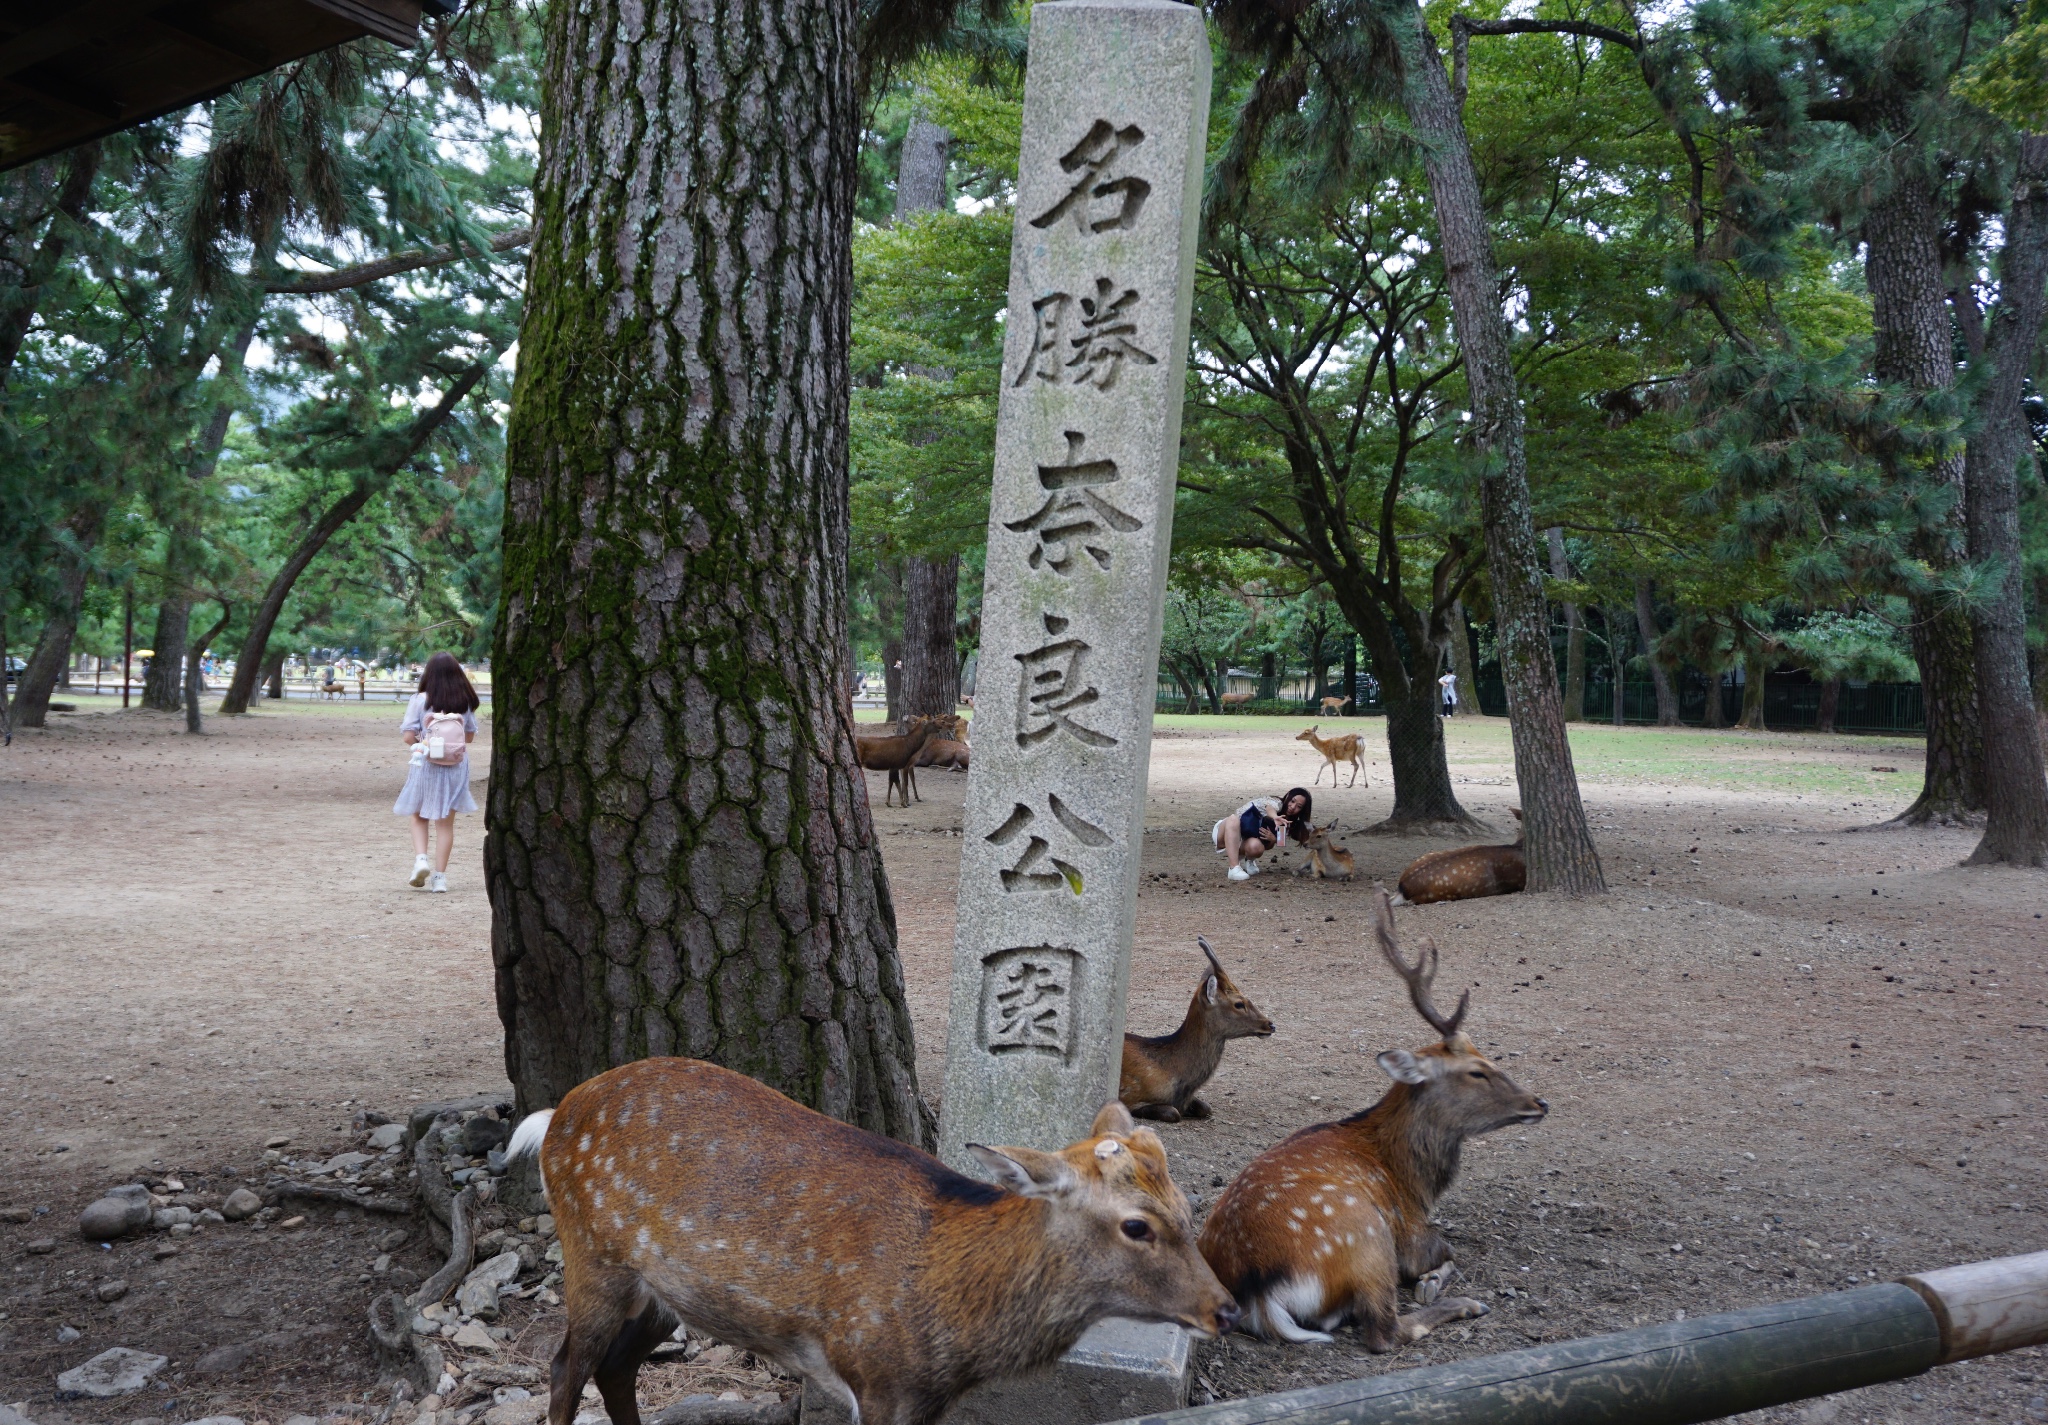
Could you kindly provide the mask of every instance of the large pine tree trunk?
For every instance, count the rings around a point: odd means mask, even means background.
[[[168,538],[167,577],[180,581],[160,600],[152,642],[152,653],[142,683],[140,698],[142,706],[161,711],[179,711],[183,705],[181,680],[191,604],[190,597],[181,582],[196,561],[197,526],[183,521],[173,526]]]
[[[1470,625],[1461,599],[1451,605],[1450,616],[1451,631],[1450,650],[1453,669],[1457,677],[1458,715],[1476,717],[1482,714],[1478,693],[1476,669],[1472,648]]]
[[[1943,275],[1940,217],[1934,193],[1907,156],[1901,170],[1865,218],[1866,284],[1871,295],[1874,334],[1873,371],[1879,380],[1922,393],[1947,390],[1955,380],[1954,338]],[[1911,824],[1962,819],[1983,808],[1981,737],[1977,719],[1970,623],[1963,612],[1944,600],[1915,599],[1912,643],[1920,668],[1927,715],[1927,751],[1922,793],[1898,821]],[[1954,567],[1964,543],[1958,518],[1925,537],[1918,551],[1937,571]],[[1963,471],[1960,457],[1943,460],[1939,477],[1961,486]],[[1910,115],[1896,115],[1891,133],[1910,132]]]
[[[95,543],[105,514],[104,507],[90,506],[79,510],[67,521],[78,552],[65,551],[55,602],[17,684],[11,710],[13,727],[45,727],[51,695],[65,671],[78,624],[89,570],[86,556]]]
[[[1484,462],[1480,483],[1481,507],[1524,820],[1529,889],[1600,895],[1607,889],[1579,793],[1550,643],[1539,548],[1531,509],[1523,419],[1487,223],[1467,136],[1438,51],[1416,3],[1403,3],[1395,21],[1405,67],[1404,105],[1425,154],[1456,331],[1473,407],[1472,446]]]
[[[905,609],[902,659],[901,712],[906,716],[945,714],[955,712],[959,697],[959,664],[955,639],[959,562],[958,555],[930,561],[913,556],[904,561]]]
[[[1567,627],[1567,654],[1563,701],[1564,717],[1567,722],[1583,721],[1585,716],[1586,642],[1583,612],[1577,604],[1563,601],[1560,606],[1564,614]],[[1560,581],[1569,580],[1570,574],[1561,529],[1552,525],[1545,532],[1551,576]]]
[[[1669,671],[1660,658],[1658,648],[1662,636],[1656,622],[1653,583],[1647,576],[1638,576],[1635,586],[1635,609],[1638,633],[1644,647],[1644,657],[1652,677],[1656,703],[1656,725],[1660,727],[1674,727],[1680,724],[1678,700]]]
[[[2031,703],[2026,653],[2023,556],[2019,515],[2020,472],[2034,463],[2021,398],[2048,304],[2048,135],[2025,137],[2000,266],[2000,302],[1990,321],[1985,350],[1992,372],[1980,398],[1980,420],[1969,440],[1966,464],[1968,551],[1972,561],[1995,567],[1999,576],[1989,596],[1972,610],[1976,687],[1981,720],[1987,814],[1986,831],[1969,864],[2008,863],[2031,866],[2048,865],[2048,772],[2044,772],[2043,745]]]
[[[535,236],[508,453],[502,604],[494,653],[494,748],[485,855],[507,1068],[523,1109],[552,1103],[588,1076],[644,1055],[682,1053],[735,1068],[827,1113],[906,1141],[929,1141],[889,897],[846,703],[847,425],[851,218],[861,112],[855,45],[857,0],[711,8],[673,0],[589,0],[548,10]]]

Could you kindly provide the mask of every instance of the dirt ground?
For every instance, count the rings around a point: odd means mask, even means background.
[[[1350,1334],[1333,1346],[1270,1348],[1242,1336],[1198,1350],[1197,1398],[1242,1396],[1704,1313],[2048,1245],[2042,1114],[2048,1103],[2048,876],[1959,868],[1974,832],[1866,830],[1910,801],[1920,756],[1912,740],[1584,728],[1574,740],[1613,895],[1592,903],[1524,895],[1401,911],[1404,935],[1435,937],[1451,979],[1472,985],[1471,1032],[1523,1085],[1551,1101],[1549,1121],[1474,1144],[1441,1213],[1468,1283],[1494,1310],[1393,1357],[1367,1357]],[[353,1115],[502,1088],[477,818],[461,818],[447,896],[407,889],[410,847],[388,808],[405,771],[393,707],[297,705],[187,738],[174,718],[145,713],[60,715],[0,757],[0,1396],[41,1424],[365,1413],[373,1366],[361,1322],[392,1219],[310,1211],[299,1228],[215,1225],[167,1246],[162,1235],[101,1249],[77,1238],[76,1213],[103,1188],[141,1177],[204,1207],[259,1171],[266,1142],[288,1135],[290,1153],[349,1147]],[[1280,1033],[1232,1047],[1209,1094],[1218,1116],[1161,1130],[1199,1214],[1250,1157],[1299,1126],[1367,1106],[1385,1086],[1371,1054],[1429,1038],[1367,940],[1370,886],[1441,843],[1350,835],[1362,876],[1350,885],[1271,874],[1233,885],[1205,841],[1208,824],[1249,795],[1308,782],[1317,764],[1290,721],[1164,719],[1155,740],[1129,1024],[1155,1034],[1178,1022],[1201,965],[1193,937],[1205,933]],[[926,1091],[940,1085],[963,776],[928,772],[919,805],[874,810],[896,899]],[[2048,1421],[2048,1358],[2028,1351],[1750,1419],[1927,1422]],[[1505,723],[1462,718],[1448,730],[1455,775],[1468,807],[1503,830],[1515,795]],[[117,1401],[57,1401],[54,1374],[116,1344],[171,1357],[157,1387]],[[1355,831],[1390,808],[1381,724],[1366,721],[1370,785],[1317,792],[1317,813]],[[710,1353],[642,1380],[648,1397],[771,1382]],[[560,1318],[543,1309],[517,1317],[513,1358],[544,1363]],[[201,1376],[201,1354],[246,1343],[237,1368]],[[399,1271],[438,1266],[424,1241],[392,1252]]]

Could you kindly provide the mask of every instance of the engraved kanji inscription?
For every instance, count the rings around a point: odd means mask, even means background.
[[[992,1055],[1019,1051],[1049,1053],[1063,1058],[1072,1054],[1076,1039],[1074,991],[1079,955],[1069,948],[1038,946],[999,951],[984,957],[980,1033],[982,1045]]]
[[[1085,892],[1086,876],[1080,862],[1085,859],[1085,850],[1109,846],[1113,840],[1109,833],[1073,810],[1057,794],[1047,793],[1045,801],[1049,817],[1042,816],[1030,806],[1019,801],[1002,824],[985,838],[989,843],[1006,848],[1022,841],[1022,848],[1013,864],[998,873],[1004,893],[1069,889],[1077,896]]]
[[[1062,636],[1070,625],[1069,619],[1048,613],[1041,620],[1052,640],[1026,653],[1013,655],[1022,666],[1016,739],[1019,748],[1035,747],[1063,731],[1089,747],[1115,746],[1119,739],[1087,727],[1074,719],[1074,713],[1100,700],[1100,690],[1086,681],[1084,666],[1092,646],[1078,638]]]
[[[1129,533],[1142,527],[1142,521],[1122,511],[1090,487],[1114,483],[1120,477],[1114,460],[1083,460],[1084,433],[1066,430],[1067,458],[1063,464],[1037,466],[1040,486],[1050,493],[1044,503],[1028,518],[1004,523],[1007,530],[1034,535],[1035,543],[1027,558],[1030,568],[1049,567],[1064,576],[1083,552],[1105,571],[1111,567],[1112,557],[1107,538],[1113,533]]]
[[[1097,119],[1084,137],[1059,160],[1062,171],[1075,177],[1072,187],[1057,203],[1030,222],[1035,228],[1046,229],[1071,216],[1077,230],[1091,234],[1134,227],[1152,188],[1146,180],[1116,172],[1131,151],[1144,142],[1144,131],[1134,125],[1118,128],[1105,119]]]
[[[1031,324],[1032,346],[1012,385],[1021,387],[1034,377],[1053,383],[1091,384],[1104,392],[1115,385],[1125,362],[1156,366],[1158,358],[1137,344],[1137,325],[1133,310],[1142,299],[1136,288],[1121,288],[1107,276],[1096,279],[1092,295],[1075,296],[1065,292],[1053,292],[1033,303]]]

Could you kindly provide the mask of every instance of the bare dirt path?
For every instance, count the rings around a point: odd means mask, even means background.
[[[1398,1356],[1367,1358],[1349,1335],[1332,1347],[1272,1349],[1240,1337],[1200,1351],[1198,1392],[1231,1397],[1690,1315],[2048,1244],[2043,1137],[2048,1091],[2048,876],[1960,869],[1975,833],[1863,831],[1909,801],[1919,752],[1912,741],[1586,728],[1574,734],[1613,895],[1595,904],[1518,896],[1401,912],[1404,935],[1435,937],[1451,977],[1472,984],[1474,1037],[1554,1109],[1546,1124],[1478,1144],[1442,1210],[1469,1281],[1494,1312]],[[0,1402],[25,1400],[39,1425],[232,1413],[275,1420],[360,1399],[371,1369],[359,1322],[387,1221],[314,1219],[295,1234],[215,1227],[158,1260],[158,1238],[101,1251],[77,1240],[75,1214],[98,1190],[141,1174],[218,1196],[255,1170],[267,1139],[343,1147],[353,1112],[502,1088],[477,818],[461,818],[447,896],[406,889],[409,848],[389,805],[404,772],[393,707],[289,706],[188,739],[175,719],[140,713],[59,717],[0,757],[0,1207],[50,1211],[0,1226]],[[1270,874],[1232,885],[1205,841],[1208,824],[1249,795],[1310,781],[1317,764],[1289,721],[1165,721],[1156,740],[1129,1023],[1159,1033],[1179,1020],[1200,965],[1192,938],[1205,933],[1281,1031],[1231,1050],[1212,1089],[1218,1117],[1162,1130],[1199,1211],[1252,1155],[1299,1126],[1367,1106],[1382,1090],[1372,1053],[1427,1037],[1366,940],[1369,886],[1438,844],[1350,835],[1361,878],[1348,886]],[[896,901],[925,1084],[940,1083],[963,776],[929,772],[919,805],[874,809]],[[2048,1359],[2026,1353],[1758,1418],[1950,1422],[2048,1420]],[[106,1404],[53,1401],[53,1374],[115,1343],[172,1356],[163,1390]],[[1505,723],[1461,719],[1449,731],[1460,796],[1503,829],[1514,791]],[[1317,813],[1355,831],[1390,808],[1383,751],[1360,788],[1317,787]],[[183,1369],[205,1351],[258,1337],[272,1344],[237,1371],[202,1378]],[[528,1319],[518,1348],[545,1357],[555,1318]],[[117,1276],[127,1293],[103,1304],[94,1288]],[[434,1265],[417,1243],[397,1254],[418,1269]]]

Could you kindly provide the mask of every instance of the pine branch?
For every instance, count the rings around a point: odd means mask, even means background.
[[[400,253],[377,261],[305,276],[295,280],[281,280],[265,283],[264,291],[271,294],[308,295],[334,292],[351,289],[407,272],[489,253],[500,253],[526,245],[533,237],[533,227],[529,225],[495,234],[487,249],[475,249],[458,243]]]

